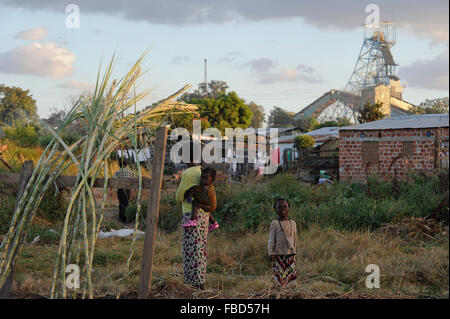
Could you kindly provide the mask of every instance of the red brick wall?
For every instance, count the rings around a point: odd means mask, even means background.
[[[339,148],[339,172],[340,180],[366,181],[367,175],[377,174],[380,178],[389,178],[393,175],[395,170],[401,177],[410,169],[423,170],[430,171],[437,167],[436,157],[437,147],[436,136],[441,139],[448,139],[449,133],[448,128],[438,129],[409,129],[387,130],[353,131],[340,131]],[[363,141],[378,142],[378,163],[375,162],[368,165],[363,165]],[[404,142],[413,142],[413,153],[408,155],[403,153],[404,152]],[[364,134],[363,139],[360,134]],[[428,131],[431,135],[427,136]],[[408,150],[408,145],[405,149]],[[399,156],[398,160],[394,161]]]

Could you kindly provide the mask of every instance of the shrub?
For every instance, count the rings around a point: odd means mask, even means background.
[[[315,224],[325,227],[330,227],[342,230],[360,230],[375,229],[386,223],[406,217],[440,216],[438,220],[443,221],[448,220],[448,173],[442,172],[434,176],[412,175],[409,180],[400,183],[399,192],[399,198],[395,198],[392,192],[392,183],[378,180],[372,176],[370,193],[366,184],[336,183],[332,188],[316,187],[299,181],[293,174],[283,174],[274,176],[265,184],[247,184],[243,185],[225,184],[216,187],[218,207],[213,214],[220,224],[223,231],[234,233],[252,231],[265,230],[277,216],[273,209],[273,204],[276,198],[283,197],[289,201],[291,218],[295,220],[301,229],[306,229]],[[174,194],[166,194],[162,195],[159,224],[159,228],[167,232],[173,232],[181,227],[181,207],[175,201]],[[130,208],[131,221],[134,221],[135,208]]]
[[[294,140],[294,146],[299,150],[305,150],[309,149],[313,147],[315,143],[314,138],[308,135],[299,135],[301,136],[296,136]]]
[[[52,136],[46,134],[39,137],[39,145],[44,148],[49,144],[52,139]]]
[[[370,196],[367,192],[367,185],[339,183],[330,188],[315,187],[299,182],[296,177],[287,174],[273,177],[266,185],[231,186],[238,189],[231,197],[227,197],[221,205],[220,197],[222,192],[218,187],[217,194],[219,201],[218,209],[214,214],[222,225],[228,231],[237,231],[256,230],[268,227],[271,220],[277,217],[272,207],[274,200],[278,197],[285,197],[290,203],[291,216],[302,228],[306,228],[313,224],[340,229],[357,230],[376,229],[384,223],[388,223],[395,219],[414,216],[419,217],[429,216],[436,212],[448,217],[448,178],[445,183],[445,174],[429,176],[417,176],[400,184],[399,198],[395,199],[391,191],[392,187],[390,182],[376,181]]]
[[[65,203],[63,197],[59,194],[56,193],[55,186],[51,186],[44,196],[40,204],[37,212],[37,216],[51,222],[57,222],[62,220],[65,215]],[[0,183],[0,234],[4,234],[8,231],[13,213],[16,199],[15,192],[7,192],[3,190],[4,186]]]
[[[13,126],[8,127],[4,127],[3,131],[7,139],[23,147],[36,147],[38,144],[39,137],[36,126],[28,124],[15,123]]]
[[[135,203],[131,203],[126,207],[125,214],[125,219],[126,223],[134,223],[137,209],[137,205]],[[140,218],[139,222],[142,227],[143,225],[144,227],[146,218],[147,212],[147,203],[142,201],[141,205]]]
[[[0,197],[0,234],[4,234],[8,231],[11,219],[15,205],[15,200],[14,196],[11,196],[7,194],[2,194]],[[2,192],[2,188],[3,188],[2,184],[0,182],[0,192]]]
[[[61,135],[62,140],[68,145],[71,145],[80,139],[81,135],[77,133],[65,132]],[[46,147],[50,142],[52,140],[53,136],[49,134],[43,134],[39,139],[39,145],[43,147]]]

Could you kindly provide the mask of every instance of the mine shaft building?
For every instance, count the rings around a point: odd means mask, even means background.
[[[389,179],[396,175],[402,177],[410,170],[416,170],[431,172],[439,168],[448,167],[449,153],[449,115],[435,114],[431,115],[418,115],[400,116],[362,124],[339,128],[339,176],[341,181],[348,181],[365,182],[369,176],[376,175],[383,179]]]

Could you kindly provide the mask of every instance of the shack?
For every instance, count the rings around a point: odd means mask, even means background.
[[[356,181],[366,181],[368,176],[375,174],[384,179],[388,179],[395,175],[402,177],[410,170],[417,170],[429,172],[442,167],[448,167],[449,145],[449,114],[435,114],[431,115],[416,115],[402,116],[351,126],[339,128],[339,176],[341,181],[349,180]]]

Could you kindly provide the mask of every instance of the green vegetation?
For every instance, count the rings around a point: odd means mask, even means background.
[[[385,115],[382,111],[383,103],[379,102],[372,104],[368,102],[364,105],[364,106],[362,110],[360,110],[360,114],[358,117],[358,121],[361,123],[365,123],[379,120],[384,119]]]
[[[307,228],[314,224],[324,227],[332,227],[339,230],[362,231],[377,229],[382,224],[408,217],[418,217],[433,216],[443,221],[448,214],[448,171],[440,174],[431,176],[419,175],[412,175],[408,181],[399,182],[398,190],[394,190],[394,183],[380,181],[372,177],[369,184],[361,184],[338,183],[332,188],[312,186],[298,181],[295,176],[287,174],[276,176],[266,184],[224,185],[219,185],[216,189],[218,201],[218,208],[214,214],[221,225],[224,232],[243,233],[265,229],[276,216],[273,211],[273,201],[280,196],[289,200],[291,207],[291,217],[297,221],[301,228]],[[175,231],[178,226],[179,212],[180,208],[176,205],[173,194],[163,194],[161,205],[161,221],[160,228],[168,232]]]
[[[295,126],[295,122],[294,117],[295,119],[295,114],[294,112],[290,112],[280,107],[275,106],[270,112],[269,114],[268,121],[268,126],[271,127],[279,127],[277,128],[286,127],[290,127]]]
[[[39,129],[36,125],[30,124],[25,124],[18,122],[14,122],[12,126],[5,126],[3,129],[6,139],[13,142],[22,147],[28,148],[32,148],[38,146],[39,134],[38,136]]]
[[[382,223],[394,222],[408,216],[432,216],[445,222],[444,216],[448,216],[448,171],[432,176],[412,175],[395,189],[393,183],[381,181],[372,176],[367,184],[339,183],[332,187],[315,187],[299,182],[295,176],[287,174],[275,176],[266,183],[224,184],[217,186],[218,208],[214,215],[222,227],[208,236],[207,292],[199,292],[183,285],[182,278],[180,211],[173,194],[164,191],[162,195],[155,261],[153,292],[157,298],[181,298],[226,297],[242,298],[277,297],[271,293],[272,274],[270,262],[266,255],[267,231],[270,221],[276,218],[273,208],[273,201],[279,197],[287,198],[291,205],[291,216],[299,226],[298,282],[280,294],[280,298],[332,298],[344,296],[371,298],[448,298],[448,282],[449,260],[448,239],[440,237],[424,242],[419,240],[403,239],[378,231]],[[21,256],[18,260],[17,293],[24,296],[35,294],[49,296],[52,270],[61,228],[61,222],[43,222],[47,216],[33,223],[27,237],[28,244],[39,235],[39,241],[32,245],[25,245]],[[122,288],[125,296],[134,297],[138,286],[143,241],[141,236],[131,261],[129,278],[122,282],[123,266],[127,261],[131,238],[99,239],[93,262],[94,296],[114,297]],[[365,267],[373,262],[383,270],[381,288],[375,291],[365,288]],[[112,219],[106,219],[102,229],[119,228],[124,226]],[[11,209],[14,199],[0,201],[0,210]],[[136,211],[135,205],[130,205],[126,214],[132,222]],[[144,203],[141,211],[144,218],[146,209]],[[82,285],[87,279],[83,275]]]
[[[251,111],[253,115],[251,119],[251,127],[255,128],[259,128],[263,127],[264,120],[265,118],[264,107],[261,105],[256,104],[255,102],[251,101],[248,105],[248,106]]]
[[[449,100],[448,96],[443,98],[429,99],[419,104],[421,105],[415,107],[412,112],[412,113],[421,115],[422,114],[448,114],[449,112]]]
[[[32,97],[29,90],[24,90],[18,87],[10,87],[0,84],[0,125],[11,124],[17,120],[32,120],[37,118],[37,110],[36,101]]]
[[[315,142],[314,138],[308,135],[299,135],[301,136],[296,136],[294,140],[294,146],[299,150],[303,150],[301,151],[307,150],[313,147],[315,143]]]

